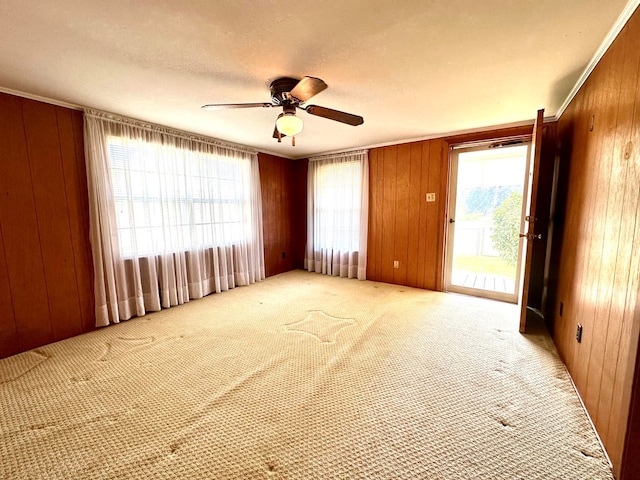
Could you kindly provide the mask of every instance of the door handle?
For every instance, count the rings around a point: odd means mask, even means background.
[[[455,223],[455,220],[452,218],[450,218],[449,221],[450,224]]]
[[[520,237],[526,238],[529,240],[542,239],[542,234],[536,234],[530,233],[524,234],[520,233],[519,236]]]

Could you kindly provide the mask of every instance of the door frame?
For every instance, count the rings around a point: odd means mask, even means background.
[[[515,292],[511,294],[506,293],[460,286],[451,284],[451,276],[453,263],[452,259],[454,239],[454,224],[450,222],[453,217],[457,198],[457,176],[458,168],[457,155],[461,150],[471,151],[487,149],[491,146],[514,146],[520,143],[527,143],[527,157],[524,174],[523,201],[521,212],[520,233],[525,225],[526,206],[525,202],[528,192],[527,174],[529,170],[530,154],[532,146],[532,134],[527,134],[498,137],[470,142],[453,143],[449,144],[448,164],[449,168],[448,197],[445,220],[445,228],[447,233],[445,237],[443,269],[443,291],[457,293],[486,298],[517,304],[520,299],[521,293],[522,261],[518,261],[516,265],[516,273]],[[524,254],[524,240],[519,237],[518,255],[521,260]]]

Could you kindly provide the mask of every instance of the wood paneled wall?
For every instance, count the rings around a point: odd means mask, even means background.
[[[293,189],[292,191],[294,204],[292,213],[293,218],[292,246],[294,255],[293,269],[304,269],[304,260],[307,237],[307,189],[308,159],[294,160],[291,165],[293,172]]]
[[[306,200],[307,160],[290,160],[268,154],[258,153],[261,184],[263,219],[263,227],[266,277],[298,268],[303,268],[304,249],[306,238]]]
[[[89,220],[81,112],[0,93],[0,269],[0,358],[80,334],[94,329],[93,271],[89,238]],[[267,276],[302,267],[306,234],[306,160],[293,161],[269,155],[259,154],[262,190],[266,272]]]
[[[88,215],[81,112],[0,93],[0,358],[76,335],[94,329],[94,311]]]
[[[367,279],[435,290],[442,290],[442,248],[444,237],[444,217],[446,205],[447,162],[443,162],[445,143],[439,139],[371,149],[369,153],[370,176],[369,181],[369,224],[367,266]],[[426,203],[426,193],[436,193],[436,202]],[[399,261],[399,267],[394,269],[394,261]]]
[[[610,48],[560,119],[558,127],[560,161],[562,165],[561,191],[564,190],[565,203],[556,306],[554,313],[555,339],[560,354],[567,366],[612,460],[618,479],[623,469],[623,451],[630,438],[637,438],[639,431],[627,431],[630,404],[639,405],[638,394],[632,397],[631,389],[637,352],[639,323],[638,294],[640,286],[640,83],[637,78],[640,71],[640,12],[636,12]],[[577,343],[575,336],[578,323],[583,325],[582,343]]]
[[[532,125],[512,128],[488,130],[474,133],[372,149],[369,152],[370,173],[369,198],[369,223],[367,279],[434,290],[443,290],[443,266],[447,224],[447,196],[449,168],[449,146],[456,144],[531,134]],[[426,193],[436,193],[436,201],[426,203]],[[399,267],[394,269],[394,261],[399,261]]]

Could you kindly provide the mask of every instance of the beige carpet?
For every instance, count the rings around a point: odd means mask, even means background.
[[[515,305],[376,283],[342,279],[295,271],[184,305],[11,357],[0,361],[0,478],[8,479],[488,479],[612,479],[610,469],[563,366],[547,334],[520,336]]]

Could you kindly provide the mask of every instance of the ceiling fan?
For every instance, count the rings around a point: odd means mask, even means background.
[[[283,111],[277,118],[273,135],[280,143],[283,136],[292,136],[292,145],[295,146],[295,136],[303,130],[303,120],[295,115],[297,109],[301,109],[312,115],[318,116],[350,125],[355,126],[363,124],[363,117],[325,107],[314,105],[303,106],[304,102],[329,87],[324,81],[318,78],[306,76],[301,79],[285,77],[276,79],[270,84],[271,96],[271,102],[224,104],[207,104],[200,108],[207,110],[230,109],[261,107],[265,108],[282,107]]]

